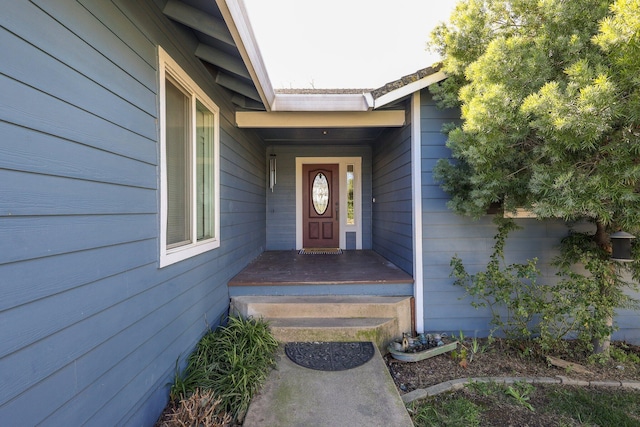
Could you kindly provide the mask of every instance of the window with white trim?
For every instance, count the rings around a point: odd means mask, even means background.
[[[185,72],[163,49],[159,47],[160,91],[160,149],[161,193],[160,268],[221,246],[219,232],[219,110],[216,105]]]

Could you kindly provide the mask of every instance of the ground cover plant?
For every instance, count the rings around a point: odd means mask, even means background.
[[[409,404],[408,409],[416,426],[503,426],[507,425],[538,426],[640,426],[640,389],[613,387],[575,387],[560,385],[544,385],[527,383],[522,380],[513,384],[499,384],[486,379],[490,377],[538,378],[542,377],[553,378],[565,377],[585,381],[605,381],[634,382],[640,386],[640,346],[616,341],[612,343],[609,358],[594,357],[589,350],[574,340],[566,342],[565,346],[552,352],[545,351],[536,341],[528,340],[474,338],[451,332],[461,343],[457,351],[412,363],[401,362],[387,355],[385,359],[389,370],[401,394],[428,387],[455,379],[471,380],[462,390],[442,394]],[[550,364],[546,358],[549,354],[577,365],[564,368]]]
[[[275,354],[279,344],[270,332],[267,321],[259,319],[229,316],[226,326],[221,326],[205,334],[188,360],[187,366],[183,373],[177,372],[170,394],[171,401],[170,408],[161,420],[160,425],[199,425],[198,418],[219,416],[220,424],[211,425],[229,425],[230,420],[241,421],[246,413],[251,399],[263,384],[269,372],[275,365]],[[177,422],[174,414],[179,411],[188,419]],[[211,406],[215,406],[216,412],[211,412]]]
[[[595,320],[598,315],[599,290],[594,290],[591,286],[599,281],[597,273],[588,277],[580,274],[566,273],[572,263],[566,263],[566,251],[555,260],[554,265],[558,268],[561,279],[551,283],[539,283],[540,274],[535,257],[523,263],[506,264],[505,259],[505,244],[509,233],[520,228],[512,219],[496,217],[497,232],[494,238],[494,249],[485,269],[472,274],[468,272],[462,259],[455,255],[451,261],[452,275],[455,279],[454,285],[462,287],[471,299],[471,305],[476,308],[488,308],[491,315],[490,338],[497,332],[499,336],[522,341],[533,341],[545,351],[555,351],[567,344],[566,337],[574,337],[583,347],[592,349],[594,342],[615,330],[615,325],[602,318]],[[602,306],[637,308],[637,301],[629,295],[609,295],[609,302],[602,302]],[[599,260],[594,262],[581,258],[589,266],[596,264],[608,271],[605,260]],[[609,346],[606,352],[597,352],[599,357],[609,357]],[[582,252],[578,247],[573,247],[570,252]],[[567,240],[577,238],[570,235]]]
[[[409,408],[410,413],[416,427],[493,426],[518,425],[532,427],[599,426],[636,427],[640,425],[640,391],[626,390],[591,389],[518,383],[511,385],[506,385],[491,383],[471,383],[461,391],[445,394],[413,403]]]

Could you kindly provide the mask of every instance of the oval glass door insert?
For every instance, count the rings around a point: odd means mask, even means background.
[[[315,177],[313,181],[312,190],[312,200],[314,208],[318,215],[323,215],[327,209],[329,200],[329,187],[327,179],[325,175],[320,172]]]

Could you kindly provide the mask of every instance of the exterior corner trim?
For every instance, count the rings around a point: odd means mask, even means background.
[[[414,295],[416,326],[416,332],[420,333],[424,332],[424,293],[423,270],[423,235],[422,212],[421,146],[420,101],[420,90],[413,93],[411,100],[411,163],[412,185],[413,245],[413,261]]]

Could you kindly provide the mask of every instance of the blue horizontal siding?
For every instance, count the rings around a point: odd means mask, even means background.
[[[151,114],[155,114],[156,105],[155,92],[156,85],[155,62],[145,64],[141,57],[140,50],[132,51],[116,34],[80,9],[76,1],[67,1],[52,7],[52,2],[40,1],[41,6],[56,14],[54,18],[37,6],[29,2],[9,2],[3,6],[3,12],[0,18],[0,25],[41,50],[43,61],[48,55],[87,76],[109,90],[143,109]],[[85,21],[84,31],[76,35],[68,26],[74,26],[75,21]],[[148,40],[144,50],[154,51],[154,44]],[[61,19],[67,22],[67,26],[58,23],[52,24],[55,19]],[[128,20],[119,13],[119,21]],[[93,44],[82,37],[93,38]],[[99,46],[94,46],[97,40],[101,40]],[[131,33],[140,35],[139,30]],[[116,13],[113,6],[108,6]],[[100,52],[100,48],[104,48],[104,52]]]
[[[0,275],[3,279],[3,297],[0,301],[0,310],[5,310],[62,292],[120,274],[132,271],[141,266],[157,262],[156,241],[145,240],[137,242],[129,242],[118,245],[89,249],[52,256],[0,265]]]
[[[81,41],[93,50],[98,52],[128,75],[140,82],[146,84],[148,88],[155,92],[156,66],[155,56],[147,56],[146,62],[142,55],[149,47],[153,47],[153,43],[147,39],[145,45],[139,44],[137,50],[126,44],[122,38],[129,33],[114,33],[114,29],[97,19],[86,6],[96,2],[84,1],[84,5],[77,1],[61,0],[32,0],[35,4],[54,19],[60,23],[62,27],[76,37],[71,37],[72,41]],[[143,42],[145,38],[138,30],[133,32],[139,42]],[[134,98],[134,103],[139,103],[143,99]],[[149,111],[155,114],[155,107]],[[128,38],[129,42],[133,40],[132,36]],[[127,23],[120,18],[119,22]],[[128,30],[134,30],[129,25]]]
[[[3,102],[0,112],[3,121],[82,144],[118,154],[152,164],[157,163],[157,158],[155,141],[130,131],[73,105],[62,101],[44,92],[37,90],[4,75],[0,75],[0,91],[3,95]],[[147,126],[155,131],[155,120],[149,116]]]
[[[156,191],[149,189],[110,184],[64,177],[0,170],[0,193],[3,203],[0,207],[0,216],[62,215],[140,213],[156,213]]]
[[[166,403],[177,360],[180,367],[208,326],[216,326],[229,307],[227,281],[265,249],[265,147],[253,134],[234,128],[232,105],[225,90],[215,85],[210,74],[192,53],[197,40],[181,26],[168,21],[155,1],[36,0],[6,4],[0,17],[0,52],[5,59],[0,66],[0,231],[0,384],[0,418],[8,425],[108,425],[152,425]],[[157,86],[157,45],[163,45],[221,109],[220,248],[163,268],[158,269],[159,233]]]
[[[76,215],[72,223],[66,216],[40,216],[36,219],[31,217],[15,216],[4,218],[0,223],[0,265],[18,261],[30,260],[86,250],[99,247],[115,246],[121,244],[132,242],[137,242],[149,239],[155,239],[157,235],[156,216],[152,214],[143,214],[139,215]],[[68,236],[75,236],[71,240]]]
[[[16,59],[12,61],[3,61],[0,66],[0,73],[7,75],[20,76],[20,81],[31,87],[47,93],[52,97],[67,103],[72,103],[81,109],[150,139],[155,138],[155,127],[145,126],[153,116],[152,112],[144,111],[92,81],[85,76],[51,56],[43,55],[41,50],[21,39],[6,33],[0,46],[0,55],[5,58],[11,55]],[[16,51],[21,54],[15,56]],[[39,66],[32,66],[37,62]],[[153,96],[152,91],[148,94]]]
[[[155,189],[157,185],[157,181],[154,177],[156,166],[152,164],[109,152],[37,131],[6,123],[0,122],[0,132],[3,136],[3,143],[0,147],[0,168],[4,169],[91,180],[98,182],[117,184],[136,187]]]
[[[402,128],[383,134],[374,146],[372,191],[375,201],[372,212],[373,228],[373,249],[409,274],[413,274],[412,186],[411,173],[411,128],[408,124]]]

